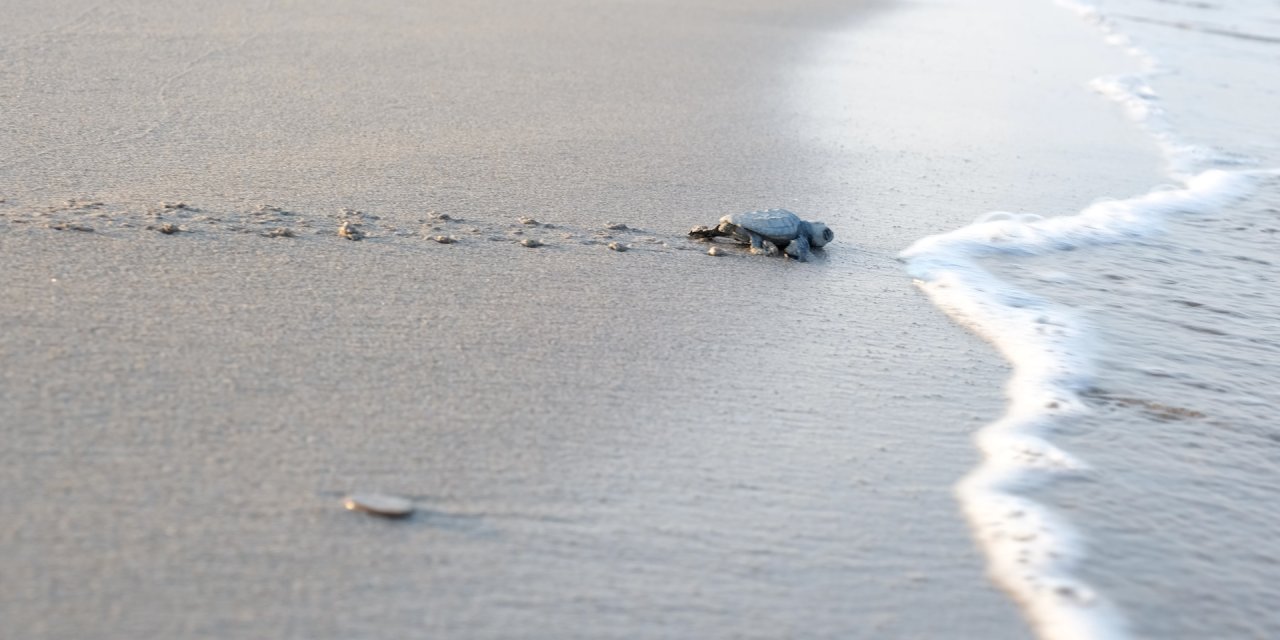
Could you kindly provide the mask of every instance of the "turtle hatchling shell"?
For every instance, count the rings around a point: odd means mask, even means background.
[[[729,215],[722,217],[721,222],[728,222],[753,232],[770,240],[793,240],[798,236],[801,220],[796,214],[784,209],[772,209],[770,210],[754,211]]]

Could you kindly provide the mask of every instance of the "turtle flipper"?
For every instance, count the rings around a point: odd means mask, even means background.
[[[709,239],[717,237],[721,235],[717,227],[711,227],[704,225],[699,225],[694,227],[689,231],[688,235],[693,238],[704,239]]]
[[[761,236],[753,232],[749,232],[750,252],[753,254],[761,254],[770,256],[778,254],[778,246],[772,242],[765,239]]]
[[[790,243],[786,249],[786,253],[801,262],[807,262],[811,254],[810,249],[810,241],[806,234],[802,234]]]

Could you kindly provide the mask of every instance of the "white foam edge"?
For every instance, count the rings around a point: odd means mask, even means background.
[[[1031,255],[1138,240],[1157,232],[1166,215],[1212,212],[1250,194],[1260,176],[1275,173],[1210,170],[1195,177],[1182,187],[1163,186],[1132,199],[1099,201],[1074,215],[1050,218],[1000,212],[985,215],[966,227],[921,239],[899,254],[917,285],[945,314],[993,344],[1014,369],[1005,389],[1008,401],[1003,416],[979,430],[975,438],[984,460],[956,485],[957,496],[988,561],[988,573],[1024,609],[1040,637],[1052,640],[1125,638],[1129,635],[1122,615],[1107,599],[1071,572],[1084,555],[1076,532],[1048,508],[1018,493],[1021,489],[1066,475],[1087,472],[1087,464],[1047,441],[1053,425],[1064,417],[1089,411],[1078,394],[1089,385],[1092,361],[1089,329],[1072,311],[1012,286],[982,268],[980,258],[997,255]]]
[[[1247,160],[1186,142],[1178,136],[1149,81],[1165,72],[1156,57],[1138,45],[1092,4],[1079,0],[1056,0],[1102,30],[1106,41],[1139,60],[1141,72],[1097,78],[1092,89],[1120,104],[1129,117],[1160,144],[1174,178],[1187,182],[1183,188],[1165,186],[1126,201],[1099,201],[1075,215],[1046,219],[1030,214],[991,213],[954,232],[921,239],[899,255],[919,287],[951,318],[993,343],[1014,368],[1006,387],[1008,402],[1004,415],[975,436],[984,461],[956,485],[957,496],[988,561],[988,572],[1024,609],[1040,637],[1053,640],[1126,638],[1130,635],[1122,614],[1107,599],[1071,573],[1084,556],[1075,530],[1045,506],[1018,494],[1018,490],[1065,474],[1085,472],[1087,465],[1045,440],[1053,424],[1063,417],[1088,410],[1077,394],[1087,386],[1091,364],[1088,330],[1070,311],[1004,283],[978,265],[981,257],[1002,254],[1036,254],[1138,240],[1155,232],[1165,216],[1175,213],[1207,213],[1249,195],[1261,179],[1280,179],[1280,171],[1197,171],[1204,166],[1244,164]]]
[[[1159,70],[1160,66],[1158,60],[1151,53],[1139,46],[1127,35],[1118,30],[1113,21],[1109,18],[1094,4],[1081,0],[1055,0],[1056,4],[1073,12],[1086,22],[1095,26],[1101,30],[1107,43],[1121,48],[1141,62],[1143,69],[1148,70]]]
[[[1101,30],[1107,43],[1121,49],[1139,62],[1141,71],[1134,73],[1112,75],[1095,78],[1090,84],[1095,91],[1120,104],[1127,116],[1156,140],[1168,164],[1169,173],[1176,178],[1184,180],[1210,167],[1253,165],[1253,159],[1225,152],[1208,146],[1193,144],[1178,135],[1152,86],[1153,79],[1173,72],[1163,66],[1151,51],[1135,43],[1133,39],[1119,30],[1113,21],[1096,6],[1083,0],[1054,0],[1058,5],[1066,8]]]

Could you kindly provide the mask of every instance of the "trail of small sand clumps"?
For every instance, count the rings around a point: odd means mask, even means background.
[[[598,228],[584,228],[544,222],[527,215],[501,221],[466,219],[430,210],[408,223],[392,222],[370,212],[346,208],[334,213],[303,213],[264,203],[247,210],[212,210],[181,201],[166,201],[142,208],[90,199],[71,199],[55,205],[0,210],[0,219],[10,230],[25,226],[63,231],[96,232],[111,234],[142,233],[216,235],[230,236],[247,235],[274,238],[326,237],[356,241],[395,242],[423,240],[443,245],[464,244],[514,244],[529,248],[573,248],[600,247],[617,252],[636,250],[656,252],[705,251],[709,242],[656,233],[618,222],[606,222]],[[724,255],[725,251],[715,250],[710,255]]]

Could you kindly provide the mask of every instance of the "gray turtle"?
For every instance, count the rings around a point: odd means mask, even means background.
[[[702,239],[713,239],[717,237],[730,237],[740,242],[750,244],[752,253],[770,254],[782,251],[801,261],[808,261],[811,248],[820,248],[833,240],[835,234],[822,222],[802,220],[799,216],[785,209],[761,210],[723,216],[716,227],[696,226],[688,233],[692,237]]]

